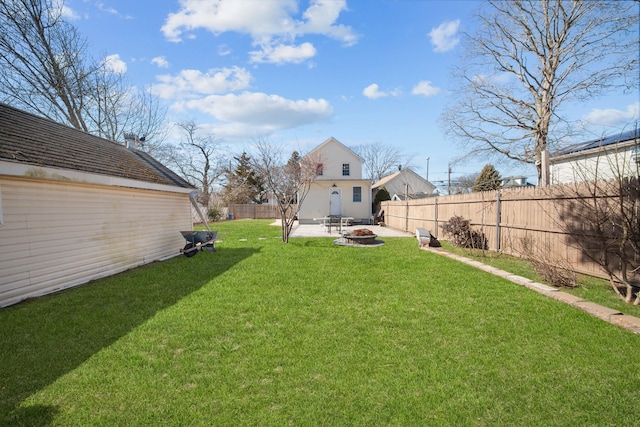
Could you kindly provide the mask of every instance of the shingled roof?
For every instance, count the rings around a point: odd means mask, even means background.
[[[4,104],[0,103],[0,160],[43,167],[57,168],[136,180],[150,183],[188,188],[193,188],[193,186],[145,152],[129,148],[41,117],[25,112]]]

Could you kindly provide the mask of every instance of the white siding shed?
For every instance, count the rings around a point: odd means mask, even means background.
[[[77,285],[177,254],[185,242],[179,231],[192,229],[190,194],[194,188],[145,153],[122,146],[0,104],[0,248],[0,307]]]

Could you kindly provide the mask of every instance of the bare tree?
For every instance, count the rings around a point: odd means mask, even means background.
[[[129,133],[144,137],[144,148],[150,152],[165,140],[168,131],[166,123],[166,107],[160,104],[159,98],[155,97],[150,88],[136,88],[128,83],[123,73],[113,71],[107,66],[103,66],[87,77],[87,92],[88,106],[84,111],[90,133],[115,142],[120,142],[124,133]]]
[[[454,180],[451,184],[451,192],[454,194],[461,194],[472,193],[474,185],[477,180],[480,173],[476,172],[477,173],[473,173],[461,176]]]
[[[364,168],[363,175],[373,182],[377,181],[401,168],[407,167],[410,159],[395,147],[378,142],[373,144],[361,145],[350,148],[364,160]]]
[[[593,162],[576,163],[574,168],[575,182],[551,187],[547,190],[551,192],[560,200],[554,212],[548,212],[552,217],[557,219],[559,226],[569,237],[570,243],[578,247],[583,257],[598,264],[609,278],[610,285],[616,294],[627,303],[640,305],[640,184],[637,159],[631,155],[631,151],[621,152],[614,150],[607,153],[603,149]]]
[[[0,99],[17,107],[116,142],[122,142],[124,132],[146,137],[145,149],[150,152],[163,141],[166,134],[165,118],[166,111],[148,89],[138,90],[127,84],[123,74],[115,70],[107,60],[93,60],[88,53],[87,42],[74,26],[64,20],[62,14],[64,2],[51,0],[7,0],[0,2]]]
[[[76,128],[85,131],[89,129],[83,113],[88,101],[86,96],[87,76],[94,72],[98,65],[86,63],[87,44],[75,27],[62,20],[62,2],[56,6],[52,0],[5,0],[0,3],[0,94],[5,102],[10,102],[19,107],[63,123],[67,123]]]
[[[185,141],[178,146],[174,148],[172,164],[176,167],[179,174],[189,182],[201,190],[199,200],[205,206],[209,207],[214,184],[225,171],[224,165],[227,159],[220,141],[211,135],[200,135],[198,131],[200,127],[194,120],[185,121],[175,124],[185,132]]]
[[[254,169],[261,178],[265,187],[276,199],[281,221],[283,243],[288,243],[291,231],[300,208],[309,192],[311,185],[316,179],[317,168],[320,163],[319,159],[309,155],[303,157],[293,156],[286,163],[284,160],[282,147],[273,143],[261,137],[255,143],[256,153],[252,156]]]
[[[476,34],[466,36],[467,55],[463,59],[463,64],[455,74],[460,79],[454,104],[443,113],[441,120],[446,131],[454,139],[468,145],[472,154],[513,160],[537,165],[539,183],[543,183],[542,164],[542,152],[568,132],[570,125],[563,116],[563,109],[569,101],[583,101],[614,90],[629,90],[638,86],[638,2],[623,1],[511,0],[487,0],[478,14],[479,25]]]

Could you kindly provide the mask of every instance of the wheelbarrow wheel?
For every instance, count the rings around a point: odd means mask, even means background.
[[[183,249],[184,256],[191,257],[197,254],[197,249],[192,249],[196,246],[192,243],[191,242],[187,243]]]

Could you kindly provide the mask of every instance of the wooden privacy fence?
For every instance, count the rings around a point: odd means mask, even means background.
[[[233,215],[233,219],[264,219],[279,218],[278,208],[276,205],[260,204],[232,204],[228,206],[228,215]]]
[[[551,260],[560,260],[571,265],[577,272],[604,277],[604,270],[586,254],[584,245],[576,244],[580,237],[576,234],[584,234],[585,227],[589,227],[588,221],[580,221],[589,213],[578,211],[591,203],[589,191],[576,190],[574,186],[558,186],[543,188],[536,187],[505,189],[495,191],[437,197],[404,201],[387,201],[382,203],[386,226],[409,232],[415,232],[416,228],[425,228],[438,238],[444,238],[441,226],[454,216],[460,216],[470,221],[473,230],[485,235],[488,250],[498,251],[522,257],[525,242],[529,242],[531,248],[546,255]],[[637,216],[638,200],[635,195],[632,202]],[[609,199],[614,200],[616,195],[603,195],[601,200]]]

